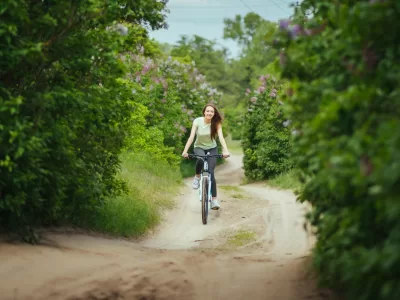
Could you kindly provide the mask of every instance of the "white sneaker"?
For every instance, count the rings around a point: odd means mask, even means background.
[[[216,200],[212,200],[211,203],[211,209],[216,210],[217,210],[221,207],[220,206],[217,200],[215,199]]]
[[[194,189],[198,189],[200,185],[200,178],[199,178],[195,176],[192,183],[192,188]]]

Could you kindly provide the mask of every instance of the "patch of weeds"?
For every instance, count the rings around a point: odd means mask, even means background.
[[[243,246],[251,242],[256,240],[257,236],[255,232],[247,230],[243,230],[243,229],[236,232],[230,237],[229,237],[227,242],[229,246],[239,247]]]
[[[227,191],[241,192],[242,191],[240,187],[236,186],[227,185],[223,185],[218,187],[220,188]]]
[[[275,188],[297,190],[302,188],[302,185],[299,179],[298,172],[296,169],[291,169],[289,171],[276,176],[267,181],[267,185]]]

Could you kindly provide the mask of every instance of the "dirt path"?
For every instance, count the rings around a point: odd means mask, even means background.
[[[303,229],[303,219],[304,207],[295,201],[292,192],[270,189],[260,184],[240,185],[243,178],[241,155],[233,155],[226,163],[218,168],[216,175],[219,187],[220,211],[210,211],[209,224],[205,226],[201,224],[200,205],[196,192],[190,189],[190,180],[186,181],[178,200],[178,208],[165,216],[165,222],[158,230],[139,241],[134,242],[96,237],[74,233],[47,233],[42,245],[35,246],[0,243],[0,299],[7,299],[205,299],[330,299],[325,292],[317,289],[310,275],[308,260],[312,240]]]

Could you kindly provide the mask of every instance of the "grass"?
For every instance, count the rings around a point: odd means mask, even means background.
[[[242,192],[242,189],[241,188],[237,186],[225,185],[220,185],[222,186],[218,186],[218,188],[228,191],[235,192]]]
[[[195,175],[195,170],[196,160],[194,159],[183,159],[181,162],[180,167],[180,171],[183,178],[192,177]]]
[[[224,185],[217,187],[226,191],[231,192],[231,197],[237,199],[245,199],[245,196],[242,194],[243,190],[239,187],[237,186]]]
[[[136,237],[141,235],[158,224],[160,221],[160,212],[164,209],[170,209],[174,207],[174,195],[177,191],[181,182],[181,176],[178,168],[173,168],[165,162],[157,161],[145,153],[126,153],[121,156],[122,162],[122,169],[119,175],[127,184],[129,190],[128,194],[123,195],[116,197],[107,199],[103,206],[99,208],[94,227],[100,231],[126,237]]]
[[[299,190],[302,186],[302,185],[297,176],[297,171],[296,169],[292,169],[285,173],[283,173],[267,181],[267,185],[273,187],[284,189]]]
[[[246,230],[239,230],[230,237],[229,238],[227,242],[229,246],[239,247],[243,246],[251,242],[256,240],[257,236],[255,232]]]

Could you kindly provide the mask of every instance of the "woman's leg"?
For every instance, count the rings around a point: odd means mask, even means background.
[[[212,194],[212,198],[215,199],[217,198],[217,188],[216,181],[214,173],[214,170],[216,166],[217,158],[215,157],[211,157],[209,160],[209,171],[211,175],[212,184],[211,187]],[[216,155],[218,154],[218,150],[217,147],[209,150],[207,151],[209,151],[211,155]]]
[[[197,159],[196,164],[196,176],[199,177],[200,177],[200,174],[203,167],[203,160],[199,159]],[[206,151],[200,148],[194,148],[194,152],[196,155],[200,155],[204,156]]]
[[[194,178],[192,184],[192,188],[194,189],[198,189],[200,185],[200,174],[203,167],[203,162],[201,159],[197,159],[196,164],[196,170]],[[194,153],[197,155],[205,155],[204,150],[200,148],[194,148]]]

